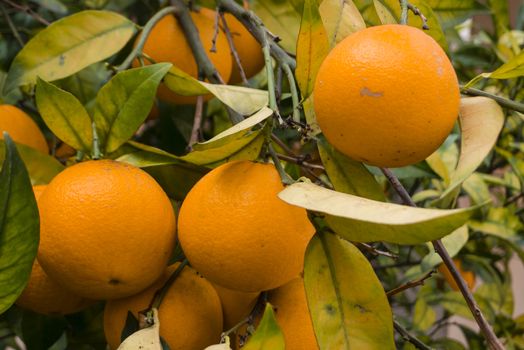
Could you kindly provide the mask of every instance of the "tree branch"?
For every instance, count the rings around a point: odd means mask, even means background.
[[[402,292],[408,289],[413,288],[420,285],[424,285],[425,281],[431,277],[435,272],[435,270],[430,271],[420,278],[412,281],[408,281],[408,282],[393,289],[385,293],[388,297]]]
[[[498,103],[503,107],[522,113],[524,113],[524,104],[513,101],[500,96],[495,95],[478,89],[472,88],[467,88],[461,87],[461,92],[467,95],[474,96],[480,96],[487,97],[494,100]]]
[[[403,327],[396,321],[394,319],[394,327],[397,332],[401,335],[404,340],[414,345],[417,349],[426,350],[432,350],[432,348],[428,346],[418,339],[418,338],[411,334]]]
[[[435,250],[442,259],[454,279],[481,331],[490,349],[495,350],[504,350],[504,347],[496,336],[491,327],[487,322],[466,283],[459,272],[444,246],[440,240],[431,241]],[[396,191],[403,200],[406,205],[416,207],[416,205],[411,198],[409,194],[404,187],[392,172],[386,168],[381,168],[381,170]]]

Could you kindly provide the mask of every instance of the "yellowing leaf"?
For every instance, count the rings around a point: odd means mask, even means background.
[[[323,0],[320,5],[319,10],[327,33],[330,46],[333,47],[349,35],[359,30],[366,28],[366,25],[362,16],[352,0]]]
[[[91,149],[93,140],[92,131],[92,122],[90,117],[85,109],[77,98],[70,93],[55,86],[39,78],[38,77],[36,91],[36,101],[38,109],[44,121],[49,128],[56,136],[67,144],[76,149],[89,153]]]
[[[484,97],[461,98],[460,116],[461,134],[461,150],[459,160],[455,170],[450,174],[450,185],[440,197],[443,198],[456,189],[465,180],[480,166],[495,144],[504,123],[504,114],[501,107],[494,100]]]
[[[297,43],[297,64],[295,72],[297,83],[302,94],[303,99],[307,98],[312,93],[315,82],[315,79],[321,64],[329,51],[329,46],[326,33],[318,9],[318,0],[306,0],[304,4],[300,30]]]
[[[246,350],[285,350],[284,336],[276,320],[271,304],[267,303],[265,309],[263,316],[255,332],[246,345],[241,349]]]
[[[172,67],[166,76],[164,80],[165,85],[172,91],[181,95],[188,96],[203,95],[211,93],[225,104],[237,112],[243,115],[250,115],[258,111],[262,108],[268,105],[268,95],[267,91],[260,90],[238,86],[212,84],[199,81],[176,67]]]
[[[410,4],[416,6],[427,19],[429,30],[423,31],[435,39],[443,49],[447,50],[447,42],[438,19],[431,8],[425,0],[409,0]],[[373,0],[377,14],[378,14],[383,24],[399,23],[400,21],[401,9],[398,0]],[[419,16],[414,15],[411,11],[408,11],[408,25],[421,29],[423,24]]]
[[[23,144],[16,144],[17,149],[26,167],[33,185],[48,184],[52,179],[55,176],[64,169],[64,166],[55,158]],[[0,140],[0,163],[4,162],[5,146],[5,140]]]
[[[494,71],[489,73],[482,73],[477,76],[467,83],[463,88],[467,88],[473,85],[483,78],[502,79],[509,79],[519,77],[524,75],[524,50],[522,52],[504,64]]]
[[[107,58],[119,51],[129,40],[134,34],[136,30],[135,24],[124,17],[114,12],[89,10],[80,12],[56,21],[33,37],[18,54],[11,65],[4,87],[4,94],[20,86],[35,83],[38,76],[47,81],[51,81],[63,78],[75,73],[91,64]]]
[[[370,263],[354,245],[332,234],[321,233],[313,237],[307,249],[305,260],[304,279],[308,303],[315,332],[320,349],[360,349],[379,350],[395,349],[392,314],[385,292]]]
[[[134,333],[124,340],[118,348],[117,350],[134,350],[138,349],[145,350],[163,350],[160,338],[159,331],[160,324],[158,318],[158,312],[156,308],[153,308],[153,323],[150,327],[144,328]]]
[[[362,197],[380,201],[386,201],[385,196],[382,189],[373,176],[362,163],[353,160],[339,152],[331,145],[326,141],[324,137],[319,135],[317,143],[322,162],[331,181],[335,189],[340,192],[356,195]]]
[[[279,197],[287,203],[308,209],[317,212],[327,214],[326,219],[327,223],[336,233],[349,240],[361,242],[384,241],[401,244],[417,244],[442,238],[466,223],[481,205],[465,209],[457,209],[449,210],[416,208],[395,204],[376,201],[334,191],[323,188],[310,183],[296,183],[279,192]]]

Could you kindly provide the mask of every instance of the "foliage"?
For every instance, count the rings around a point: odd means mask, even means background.
[[[316,72],[330,49],[348,35],[367,26],[400,22],[403,14],[398,0],[293,0],[249,0],[251,10],[260,18],[275,61],[243,86],[218,85],[212,78],[198,80],[166,62],[130,69],[121,63],[137,53],[131,40],[169,1],[128,0],[38,0],[0,1],[0,28],[0,100],[29,111],[52,143],[51,156],[22,145],[16,145],[7,137],[0,141],[0,297],[0,347],[20,348],[20,340],[33,349],[105,349],[100,302],[82,313],[65,316],[38,316],[12,305],[27,282],[38,243],[38,215],[30,184],[46,184],[66,166],[85,159],[110,158],[141,167],[156,179],[178,208],[188,191],[209,170],[229,160],[277,160],[284,182],[293,183],[278,195],[284,201],[307,209],[317,231],[307,250],[304,277],[312,319],[320,348],[412,348],[420,341],[436,349],[486,349],[482,334],[463,321],[457,327],[466,340],[449,339],[443,330],[454,322],[453,315],[473,319],[462,295],[451,288],[440,274],[427,274],[443,261],[428,242],[441,238],[450,255],[478,277],[473,293],[488,322],[508,349],[524,349],[524,315],[515,314],[514,281],[523,278],[512,274],[509,262],[515,257],[524,262],[524,106],[519,102],[524,100],[524,5],[516,12],[509,12],[508,1],[410,0],[426,18],[428,32],[449,54],[462,87],[460,121],[443,145],[423,162],[392,170],[420,208],[407,208],[381,170],[349,159],[332,147],[322,135],[315,120],[312,98]],[[246,349],[262,349],[265,343],[282,349],[282,333],[269,306]],[[215,98],[198,105],[172,105],[155,100],[157,86],[164,86],[181,95],[212,94]],[[75,157],[56,158],[57,150],[63,141],[78,151]],[[407,24],[421,28],[425,20],[409,10]],[[216,8],[216,1],[202,0],[195,5]],[[154,108],[160,110],[158,119],[147,119]],[[218,1],[227,11],[233,1]],[[271,34],[278,35],[282,49],[278,48]],[[144,332],[155,335],[157,328]]]

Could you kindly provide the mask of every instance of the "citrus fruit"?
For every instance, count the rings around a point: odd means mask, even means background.
[[[475,274],[471,271],[467,271],[463,269],[461,261],[457,259],[453,259],[457,269],[460,274],[465,281],[469,289],[471,290],[474,288],[476,280]],[[444,278],[453,290],[459,291],[459,288],[453,277],[447,268],[447,267],[442,264],[438,266],[438,271],[442,274]]]
[[[163,272],[173,249],[175,241],[175,216],[169,199],[162,189],[152,177],[139,168],[112,160],[97,160],[75,164],[58,174],[49,184],[40,199],[41,225],[41,234],[38,258],[41,265],[51,278],[78,295],[94,299],[110,299],[128,296],[136,293],[153,283]]]
[[[273,164],[264,164],[247,161],[236,161],[221,165],[204,176],[189,192],[180,209],[178,227],[180,244],[190,264],[211,281],[226,288],[246,292],[257,292],[274,288],[286,283],[299,274],[302,269],[305,250],[309,240],[314,233],[314,228],[309,221],[305,210],[288,204],[276,197],[283,187],[278,173]]]
[[[168,343],[170,350],[202,350],[207,346],[219,342],[222,329],[222,312],[219,298],[211,284],[199,275],[190,267],[185,266],[167,292],[158,310],[158,314],[160,326],[160,336]],[[116,349],[121,342],[121,336],[129,310],[138,318],[138,312],[146,310],[153,299],[156,291],[162,287],[171,274],[175,271],[179,264],[174,264],[167,269],[161,278],[156,283],[140,293],[123,299],[111,300],[106,303],[104,314],[104,332],[108,343],[111,349]]]
[[[228,330],[240,322],[247,317],[248,317],[257,302],[260,292],[242,292],[228,289],[216,284],[213,284],[217,293],[220,298],[223,312],[224,326],[224,330]]]
[[[198,69],[194,56],[182,29],[174,15],[168,15],[161,19],[153,28],[144,45],[143,52],[149,56],[157,63],[164,62],[169,62],[178,68],[197,79],[198,77]],[[198,12],[191,12],[191,16],[198,30],[199,36],[207,54],[224,81],[228,82],[231,72],[233,63],[229,47],[224,33],[220,32],[216,39],[216,52],[211,52],[212,44],[215,29],[215,11],[210,10],[202,7]],[[157,95],[161,100],[177,104],[194,104],[197,97],[182,96],[171,91],[163,83],[158,88]],[[140,65],[136,59],[132,65],[136,67]],[[207,95],[205,99],[209,99],[212,95]]]
[[[236,19],[232,14],[225,14],[225,19],[231,34],[232,39],[243,69],[245,74],[248,79],[260,71],[265,66],[264,58],[261,46],[258,42],[244,26],[241,22]],[[238,83],[242,81],[240,70],[235,60],[233,60],[233,67],[229,83],[234,84]]]
[[[352,158],[372,165],[384,167],[399,167],[415,163],[425,159],[439,147],[451,131],[458,116],[460,95],[457,77],[447,56],[435,40],[418,29],[403,25],[382,25],[361,30],[345,38],[330,52],[321,65],[317,75],[314,90],[314,107],[318,124],[329,142],[339,151]]]
[[[37,125],[30,116],[15,106],[3,104],[4,105],[0,105],[0,139],[3,139],[3,133],[4,131],[8,132],[11,137],[15,142],[20,143],[38,150],[44,153],[48,154],[48,146],[44,136]]]
[[[302,278],[296,278],[286,284],[274,290],[269,293],[269,301],[276,309],[275,313],[277,322],[284,334],[286,350],[319,350],[310,316],[306,297],[304,284]]]
[[[34,260],[30,278],[24,290],[15,303],[21,307],[35,312],[47,315],[55,314],[58,315],[63,315],[77,312],[93,303],[92,301],[78,296],[63,288],[51,280],[39,264],[37,259]],[[39,186],[34,186],[33,189],[38,204],[40,195],[46,187],[44,184]]]

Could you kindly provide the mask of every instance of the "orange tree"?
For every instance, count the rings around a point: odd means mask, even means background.
[[[155,1],[83,0],[23,1],[1,0],[0,75],[0,162],[0,346],[21,349],[248,349],[524,349],[524,316],[515,308],[523,294],[515,286],[521,277],[509,268],[511,259],[522,261],[524,160],[523,117],[524,7],[512,1],[351,0]],[[38,205],[31,185],[38,186]]]

